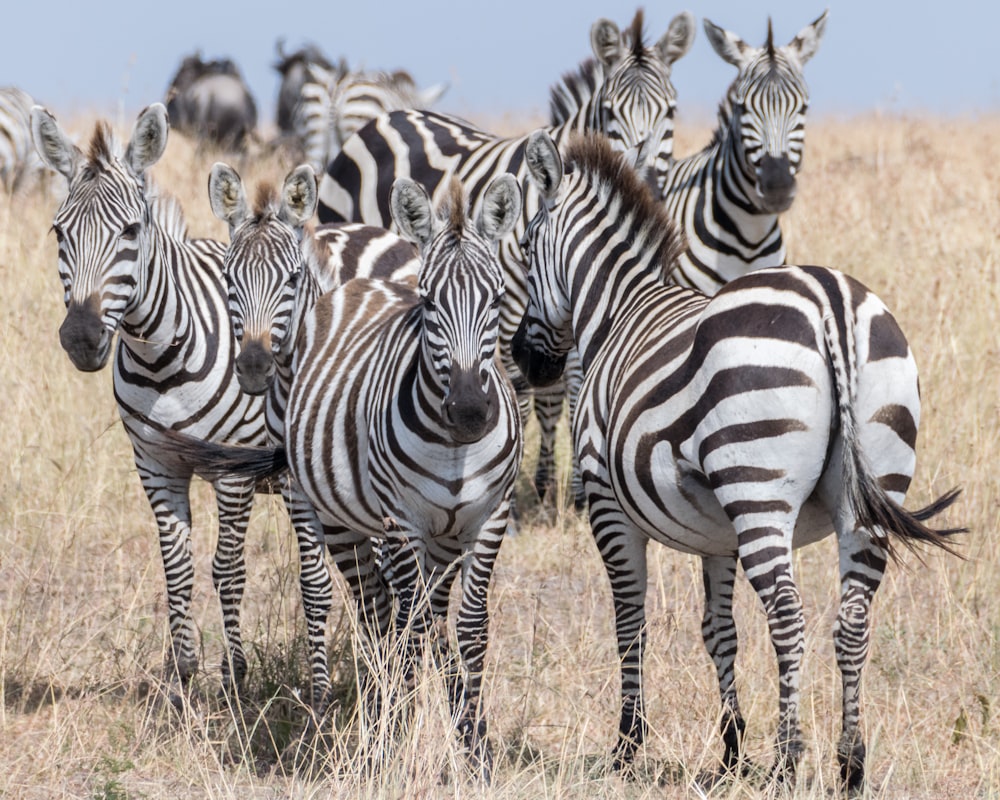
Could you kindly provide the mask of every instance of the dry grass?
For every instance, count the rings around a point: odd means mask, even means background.
[[[416,716],[387,766],[371,779],[346,755],[352,738],[333,733],[329,758],[316,769],[291,770],[287,751],[305,717],[293,690],[305,690],[306,666],[292,536],[279,504],[260,499],[248,541],[249,583],[243,621],[253,660],[244,726],[216,701],[222,628],[209,576],[215,506],[205,485],[196,485],[194,548],[199,576],[193,606],[204,649],[192,707],[179,717],[145,701],[162,661],[167,629],[163,578],[153,525],[113,403],[109,372],[87,376],[72,369],[56,340],[62,312],[48,197],[0,198],[0,285],[3,293],[0,380],[5,405],[0,482],[0,795],[29,798],[427,797],[592,798],[698,797],[690,777],[712,766],[720,751],[714,671],[700,643],[700,575],[695,560],[656,548],[652,550],[647,674],[651,735],[634,782],[605,774],[616,725],[617,685],[609,591],[586,527],[572,512],[530,519],[521,535],[506,541],[492,588],[493,619],[486,701],[498,756],[494,786],[487,791],[465,782],[437,679],[419,683]],[[911,506],[920,505],[957,483],[965,492],[947,521],[970,526],[963,561],[934,553],[891,570],[876,600],[873,646],[864,692],[873,798],[1000,797],[1000,542],[1000,496],[994,458],[1000,450],[1000,306],[998,272],[1000,119],[946,120],[862,117],[811,122],[800,197],[784,222],[792,261],[840,266],[874,288],[895,312],[914,349],[923,379],[924,413]],[[835,548],[828,540],[796,555],[807,614],[807,655],[803,684],[803,715],[809,745],[795,797],[828,797],[834,786],[840,686],[829,635],[836,610]],[[736,606],[743,644],[738,666],[752,757],[768,761],[776,718],[776,669],[758,603],[741,581]],[[226,236],[208,207],[205,185],[212,158],[175,135],[155,176],[182,199],[193,234]],[[247,178],[280,177],[288,166],[268,157],[237,166]],[[339,727],[347,726],[353,677],[348,659],[337,676],[345,695]],[[685,130],[682,119],[677,153],[685,154],[707,139],[707,129]],[[722,787],[713,797],[758,797],[758,789],[743,784]],[[340,646],[347,638],[342,618],[330,636]]]

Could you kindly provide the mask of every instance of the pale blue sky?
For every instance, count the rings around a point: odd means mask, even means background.
[[[6,30],[0,54],[0,84],[19,85],[58,114],[125,111],[128,118],[141,107],[161,97],[181,57],[197,48],[207,57],[232,56],[240,66],[258,102],[263,121],[272,122],[278,80],[273,68],[276,38],[284,36],[289,49],[312,40],[332,58],[346,57],[351,66],[409,69],[421,86],[447,81],[451,87],[437,108],[466,115],[546,111],[549,85],[589,54],[590,24],[604,15],[625,28],[641,3],[619,0],[508,0],[488,2],[477,0],[380,0],[216,3],[192,0],[150,4],[112,0],[36,2],[12,2],[4,12]],[[830,16],[820,50],[806,68],[813,116],[839,115],[878,109],[889,112],[972,113],[1000,111],[1000,66],[993,55],[999,12],[989,4],[964,0],[941,4],[833,0],[812,4],[794,0],[773,0],[769,4],[731,0],[645,4],[647,38],[659,38],[673,15],[685,8],[695,14],[699,25],[692,51],[674,66],[680,113],[712,114],[734,73],[710,48],[701,23],[705,16],[756,45],[763,43],[769,13],[773,19],[776,41],[782,45],[829,6]]]

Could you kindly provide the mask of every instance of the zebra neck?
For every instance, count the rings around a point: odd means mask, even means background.
[[[648,251],[642,245],[633,242],[626,252],[615,251],[613,256],[601,261],[592,261],[573,255],[568,276],[573,339],[585,373],[612,333],[620,316],[648,296],[663,292],[664,286],[660,264],[653,263]],[[619,229],[627,236],[628,226],[624,225]]]
[[[299,282],[297,286],[287,334],[285,340],[276,357],[276,364],[280,377],[285,377],[289,385],[293,374],[293,364],[299,338],[305,326],[305,321],[313,310],[319,297],[325,291],[316,277],[313,264],[307,260],[302,264]]]
[[[179,240],[156,224],[152,229],[148,261],[133,294],[134,299],[121,322],[121,345],[144,362],[161,359],[186,345],[180,332],[188,332],[196,328],[204,328],[209,334],[216,323],[216,315],[208,308],[218,301],[225,305],[226,295],[221,272],[222,246],[215,242]],[[228,326],[225,331],[215,330],[216,337],[232,336]],[[206,251],[215,250],[214,259]]]

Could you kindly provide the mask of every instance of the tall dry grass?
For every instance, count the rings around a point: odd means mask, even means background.
[[[4,399],[0,520],[0,794],[23,798],[436,797],[554,798],[699,797],[691,778],[713,765],[721,750],[714,671],[700,641],[701,578],[696,560],[657,548],[651,550],[647,692],[651,725],[648,746],[632,782],[606,773],[617,720],[617,679],[610,596],[600,562],[584,523],[569,510],[548,517],[530,508],[521,534],[505,542],[494,580],[486,701],[498,758],[493,786],[487,790],[466,782],[438,679],[418,682],[414,717],[384,766],[373,776],[351,757],[353,688],[348,617],[335,612],[331,631],[342,707],[322,754],[301,752],[295,767],[307,675],[292,535],[279,503],[260,498],[246,546],[250,574],[242,622],[253,662],[242,719],[216,698],[222,642],[220,617],[210,578],[215,506],[205,485],[195,485],[194,547],[198,578],[192,607],[204,652],[190,707],[179,715],[149,701],[163,661],[167,625],[163,577],[153,524],[111,396],[110,373],[76,373],[57,344],[62,311],[54,242],[47,233],[55,203],[51,197],[29,195],[0,201],[0,386]],[[916,475],[908,504],[915,508],[957,483],[965,490],[946,522],[969,525],[964,561],[933,552],[891,569],[877,598],[864,694],[872,798],[1000,797],[1000,559],[997,454],[1000,450],[1000,311],[997,234],[1000,223],[1000,120],[863,117],[811,122],[799,199],[783,221],[792,261],[836,266],[860,278],[887,301],[907,334],[921,370],[924,405]],[[839,729],[839,680],[829,635],[836,612],[836,551],[830,539],[798,553],[795,562],[807,612],[807,655],[803,679],[803,716],[808,745],[795,797],[827,797],[836,783],[835,747]],[[742,648],[737,666],[752,758],[769,762],[776,719],[776,667],[758,602],[741,579],[736,597]],[[205,187],[212,156],[174,135],[154,176],[183,201],[193,234],[226,237],[209,210]],[[246,178],[280,178],[290,165],[266,156],[236,166]],[[677,149],[683,156],[708,139],[707,127],[686,128],[681,120]],[[757,797],[762,790],[746,782],[716,789],[717,797]]]

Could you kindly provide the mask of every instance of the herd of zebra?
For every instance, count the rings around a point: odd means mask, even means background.
[[[821,44],[826,12],[782,47],[769,34],[760,48],[705,19],[708,42],[738,73],[722,100],[712,142],[693,157],[674,159],[671,65],[693,45],[694,17],[680,13],[656,42],[647,43],[641,10],[625,30],[603,18],[591,28],[592,56],[553,87],[551,126],[517,138],[499,138],[456,118],[415,107],[432,96],[398,91],[408,78],[379,79],[336,114],[346,127],[276,186],[260,185],[252,202],[237,170],[218,162],[208,177],[210,207],[229,226],[230,244],[189,238],[180,208],[148,176],[167,146],[168,110],[158,102],[141,111],[125,144],[102,122],[82,151],[45,108],[26,110],[34,150],[69,186],[53,222],[67,311],[59,339],[76,368],[99,371],[109,360],[115,335],[114,393],[157,526],[166,580],[172,646],[167,676],[184,687],[198,667],[190,609],[193,581],[189,484],[194,473],[214,484],[220,528],[212,570],[225,625],[224,689],[235,697],[248,668],[238,618],[245,583],[244,540],[255,490],[279,484],[297,539],[311,663],[313,721],[322,724],[331,699],[325,628],[335,595],[326,552],[350,589],[370,663],[402,636],[409,678],[426,644],[445,671],[456,725],[476,775],[489,780],[493,759],[479,697],[488,637],[488,590],[495,560],[512,520],[512,496],[532,400],[542,433],[536,487],[543,496],[554,478],[554,431],[567,395],[580,494],[612,589],[621,675],[621,712],[613,765],[628,769],[648,725],[642,698],[648,541],[702,557],[705,595],[702,631],[720,686],[724,776],[744,773],[743,720],[735,689],[736,630],[731,608],[738,565],[762,602],[779,666],[779,719],[772,779],[792,781],[803,747],[799,721],[799,678],[805,630],[791,550],[836,532],[842,595],[833,637],[843,684],[843,726],[837,754],[843,786],[853,793],[865,784],[865,746],[860,724],[860,682],[869,647],[870,607],[888,561],[904,548],[928,543],[953,553],[956,528],[934,529],[926,522],[955,501],[955,490],[914,512],[901,506],[914,471],[920,408],[916,369],[907,341],[889,311],[869,289],[834,268],[786,266],[779,217],[794,201],[808,99],[802,68]],[[300,52],[281,67],[318,87],[328,105],[344,68]],[[446,622],[455,578],[460,588],[453,656]],[[364,693],[368,714],[387,708],[376,681]],[[294,103],[282,97],[278,119],[291,124]]]

